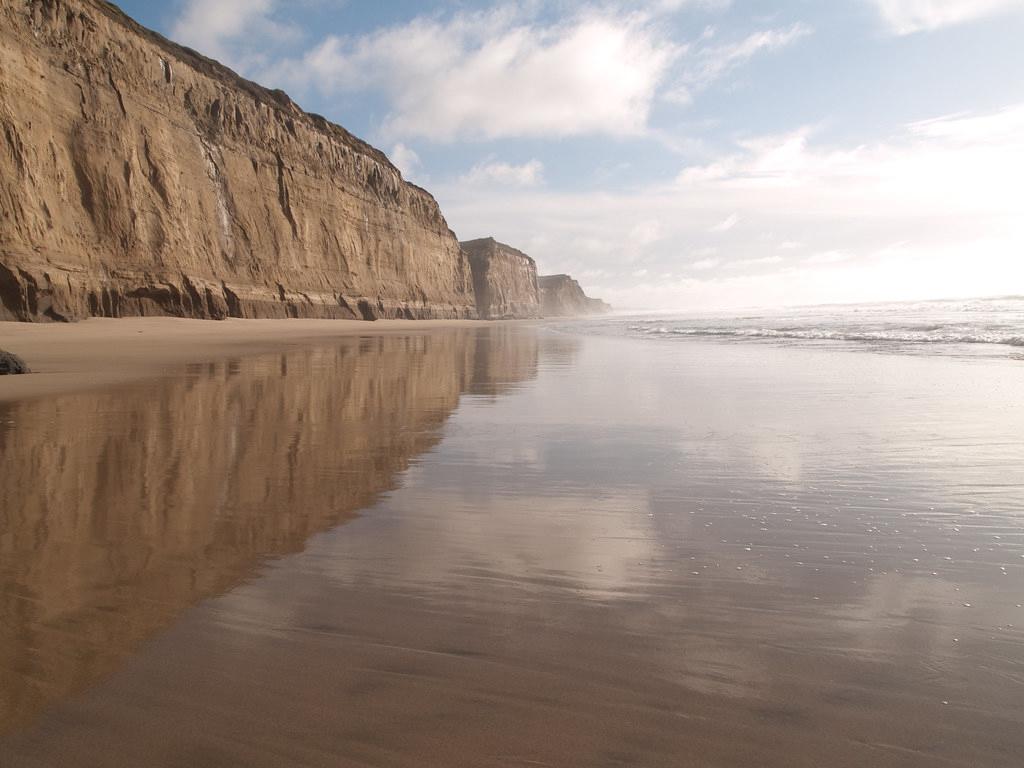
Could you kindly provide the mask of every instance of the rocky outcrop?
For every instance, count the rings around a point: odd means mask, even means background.
[[[566,274],[539,277],[538,281],[540,292],[542,314],[546,317],[556,317],[603,314],[611,311],[611,306],[600,299],[587,297],[578,282]]]
[[[5,375],[11,375],[28,374],[30,370],[23,360],[18,356],[0,349],[0,376]]]
[[[485,319],[519,319],[540,317],[540,303],[536,264],[532,258],[516,249],[490,238],[485,238],[460,243],[470,262],[478,314]]]
[[[101,0],[2,0],[0,12],[0,319],[66,320],[84,317],[158,314],[210,318],[236,317],[411,318],[470,317],[476,313],[469,265],[432,196],[406,181],[382,153],[321,117],[303,112],[283,92],[266,90],[214,62],[146,30]]]

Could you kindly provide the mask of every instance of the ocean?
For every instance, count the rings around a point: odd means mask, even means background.
[[[716,341],[797,344],[868,349],[879,352],[1006,357],[1024,360],[1024,296],[1011,296],[998,298],[848,305],[826,305],[784,309],[705,313],[624,314],[563,325],[575,332],[615,335],[649,339],[712,339]]]

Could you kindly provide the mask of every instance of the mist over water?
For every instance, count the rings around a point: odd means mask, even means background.
[[[973,356],[1024,357],[1024,296],[1006,298],[851,305],[834,305],[744,312],[694,313],[624,316],[572,324],[570,328],[583,332],[644,338],[681,339],[685,338],[787,343],[812,343],[821,346],[869,347],[879,351],[918,354],[968,354]]]

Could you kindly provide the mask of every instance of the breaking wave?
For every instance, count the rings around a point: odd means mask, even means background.
[[[590,333],[656,339],[705,339],[731,341],[832,344],[847,347],[860,345],[902,353],[917,350],[931,354],[957,354],[1010,356],[1024,358],[1019,350],[1024,349],[1024,297],[1011,296],[991,299],[813,307],[730,314],[723,313],[623,316],[579,322],[573,330]]]
[[[659,326],[655,327],[631,326],[629,330],[647,335],[740,338],[791,339],[795,340],[824,341],[920,343],[925,344],[1000,344],[1024,348],[1024,335],[1016,335],[994,331],[982,332],[951,330],[936,327],[925,330],[843,330],[812,328],[799,329],[787,328],[704,328]]]

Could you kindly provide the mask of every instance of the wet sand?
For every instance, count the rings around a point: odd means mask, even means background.
[[[714,343],[672,344],[574,336],[511,325],[342,338],[267,354],[188,366],[117,386],[0,403],[0,765],[6,766],[923,766],[1018,766],[1024,746],[1024,413],[1019,365],[1011,362]]]
[[[237,320],[211,321],[158,317],[113,319],[95,318],[72,324],[37,324],[0,322],[0,348],[21,355],[37,375],[32,377],[0,377],[0,402],[41,395],[52,395],[109,385],[176,371],[185,365],[306,347],[344,337],[398,334],[418,335],[435,331],[483,326],[480,321],[439,320],[429,321],[383,320],[372,322],[340,320]]]

